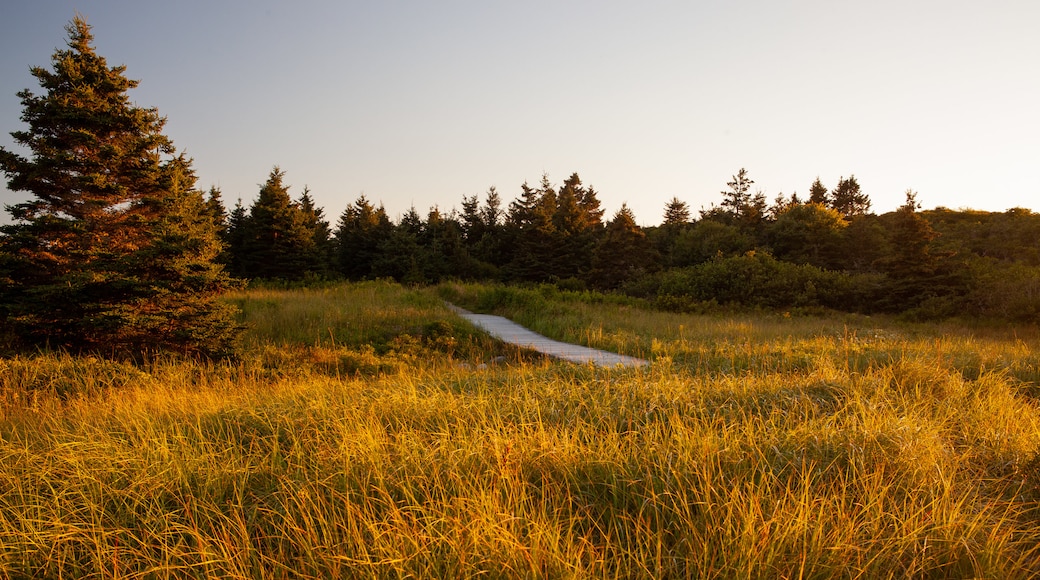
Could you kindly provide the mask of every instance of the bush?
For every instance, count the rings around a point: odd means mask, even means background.
[[[879,276],[859,275],[825,270],[809,265],[800,265],[779,261],[764,253],[749,252],[741,256],[720,257],[696,266],[668,271],[631,284],[625,290],[637,295],[654,299],[655,303],[671,310],[698,311],[713,303],[770,308],[825,307],[846,310],[868,310],[881,283]]]

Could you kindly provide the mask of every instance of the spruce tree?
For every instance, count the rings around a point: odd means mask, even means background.
[[[467,249],[471,257],[478,263],[473,265],[483,270],[476,277],[487,277],[498,267],[503,265],[502,252],[502,218],[501,201],[496,189],[493,185],[487,192],[485,204],[481,207],[476,195],[463,200],[462,226]]]
[[[847,219],[866,214],[869,212],[871,204],[869,197],[862,192],[859,184],[853,174],[848,178],[840,178],[839,183],[831,194],[829,201],[832,208],[838,211]]]
[[[241,260],[242,274],[251,278],[293,280],[299,280],[314,272],[313,257],[315,253],[313,231],[307,226],[307,218],[297,203],[293,202],[288,193],[289,187],[284,182],[285,173],[275,165],[251,208],[244,238]]]
[[[949,262],[952,253],[937,250],[933,242],[939,235],[919,212],[920,206],[913,191],[907,189],[905,203],[892,214],[890,254],[878,260],[878,265],[889,279],[882,302],[882,307],[894,311],[903,311],[914,308],[929,298],[948,295],[956,291],[954,281],[950,275]]]
[[[666,205],[662,224],[653,237],[658,251],[664,258],[664,262],[669,266],[673,265],[673,251],[679,236],[691,226],[691,217],[688,204],[674,196]]]
[[[325,218],[323,208],[316,206],[307,186],[305,186],[298,202],[298,208],[302,215],[303,225],[310,234],[311,242],[306,253],[304,261],[308,273],[324,278],[331,272],[333,259],[330,224]]]
[[[554,245],[556,234],[553,218],[556,208],[556,192],[549,183],[547,176],[543,176],[541,187],[537,189],[531,188],[527,183],[523,183],[521,197],[510,204],[507,222],[507,233],[512,252],[511,260],[507,267],[507,277],[512,280],[527,281],[546,281],[554,278],[556,258]]]
[[[656,268],[658,258],[645,234],[636,224],[633,212],[624,203],[606,227],[604,236],[597,247],[592,259],[592,268],[588,275],[589,282],[594,286],[603,289],[614,289],[626,282],[643,275]]]
[[[19,93],[28,130],[12,132],[15,142],[29,150],[28,158],[0,147],[0,162],[11,190],[32,193],[31,200],[7,208],[15,223],[0,228],[0,242],[6,255],[0,301],[7,325],[24,346],[49,346],[123,357],[138,357],[155,350],[219,356],[231,354],[236,333],[232,308],[218,297],[235,284],[215,261],[221,249],[216,226],[196,185],[189,158],[176,154],[172,141],[161,133],[166,120],[154,109],[134,106],[126,93],[139,83],[124,76],[125,66],[110,67],[94,50],[90,26],[78,16],[67,27],[67,49],[56,50],[52,58],[53,71],[38,66],[30,69],[45,92],[38,96],[27,89]]]
[[[423,220],[413,205],[402,217],[397,225],[392,225],[389,235],[379,245],[379,253],[375,257],[372,266],[373,275],[380,277],[391,277],[400,282],[408,284],[417,284],[425,282],[424,266],[428,259],[428,251],[419,243],[424,230]]]
[[[691,217],[688,204],[674,196],[666,205],[662,226],[681,229],[689,224]]]
[[[584,276],[589,270],[594,250],[601,237],[603,212],[595,192],[591,187],[584,187],[577,173],[573,173],[560,188],[556,198],[556,207],[553,221],[556,234],[556,276],[561,279]]]
[[[354,203],[346,208],[339,218],[334,240],[338,272],[349,279],[361,279],[372,276],[374,265],[379,259],[381,245],[388,240],[394,228],[383,207],[374,207],[362,194]]]
[[[245,250],[245,246],[250,227],[248,213],[240,197],[227,218],[227,226],[224,231],[223,240],[225,245],[224,251],[221,255],[220,260],[234,276],[244,276],[245,274],[242,262]]]
[[[828,189],[821,181],[818,176],[810,186],[808,203],[812,203],[825,206],[829,206],[830,198]]]

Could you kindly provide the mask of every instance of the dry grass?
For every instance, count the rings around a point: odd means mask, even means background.
[[[140,366],[55,355],[0,360],[0,577],[168,578],[405,577],[1031,578],[1040,573],[1040,415],[1035,398],[1038,349],[1035,339],[978,338],[957,329],[891,328],[872,321],[769,317],[695,317],[646,312],[634,305],[545,298],[540,315],[563,320],[588,343],[651,357],[655,362],[646,370],[604,370],[528,359],[471,332],[428,293],[374,282],[312,291],[249,291],[237,297],[249,327],[242,360],[221,365],[169,359]],[[476,368],[504,353],[509,363]]]

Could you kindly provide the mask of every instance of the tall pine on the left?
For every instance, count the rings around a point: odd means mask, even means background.
[[[124,76],[125,67],[110,67],[95,51],[90,26],[78,15],[67,27],[67,50],[56,50],[52,58],[53,71],[37,66],[31,69],[45,93],[19,92],[27,130],[11,132],[15,141],[30,152],[26,157],[0,147],[0,167],[6,173],[10,190],[31,193],[30,201],[6,207],[15,221],[0,228],[0,316],[22,346],[47,346],[111,356],[137,358],[156,351],[172,351],[191,355],[224,356],[232,354],[237,333],[233,308],[219,297],[236,284],[215,261],[221,249],[217,226],[196,186],[190,159],[176,152],[171,140],[161,133],[166,120],[154,109],[132,105],[126,93],[138,84]]]

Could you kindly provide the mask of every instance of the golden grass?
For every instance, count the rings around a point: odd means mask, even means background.
[[[470,332],[429,293],[379,282],[308,291],[246,291],[236,297],[248,329],[242,359],[231,364],[162,359],[140,366],[53,354],[0,360],[0,577],[222,578],[443,577],[1031,578],[1040,573],[1040,416],[1036,401],[1037,341],[978,337],[955,329],[895,328],[876,321],[814,318],[681,316],[643,311],[634,305],[546,299],[547,315],[566,318],[588,344],[615,345],[654,359],[649,369],[605,370],[530,359]],[[509,362],[477,367],[505,353]]]

